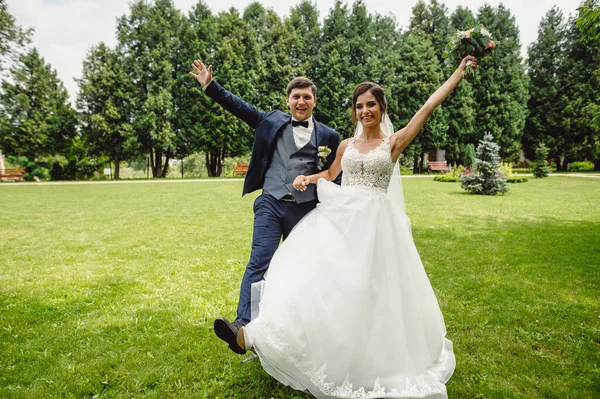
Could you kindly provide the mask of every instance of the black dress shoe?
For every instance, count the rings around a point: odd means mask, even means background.
[[[231,323],[227,320],[223,318],[219,318],[214,321],[214,330],[217,336],[221,339],[229,344],[229,348],[233,351],[238,354],[246,354],[246,349],[239,346],[236,341],[237,334],[241,327],[245,326],[239,322],[235,322]]]

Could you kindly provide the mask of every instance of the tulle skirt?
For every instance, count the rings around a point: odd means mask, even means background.
[[[413,241],[407,216],[391,204],[383,191],[369,188],[341,187],[321,179],[318,184],[319,204],[295,228],[273,257],[265,281],[253,285],[253,320],[245,328],[246,339],[255,349],[265,370],[279,381],[298,390],[307,391],[318,398],[447,398],[445,384],[454,371],[455,361],[451,342],[447,340],[443,316]]]

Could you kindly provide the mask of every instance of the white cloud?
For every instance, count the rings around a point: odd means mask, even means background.
[[[116,41],[116,19],[129,12],[129,2],[120,0],[7,0],[8,11],[16,18],[18,25],[35,28],[33,44],[44,58],[55,69],[69,91],[73,101],[78,87],[73,79],[80,76],[82,62],[88,50],[102,41],[114,48]],[[538,0],[534,3],[520,0],[493,1],[469,0],[449,0],[443,2],[451,12],[459,5],[468,7],[476,14],[479,7],[486,3],[495,6],[501,3],[510,9],[520,30],[523,54],[526,54],[526,47],[537,38],[537,29],[542,17],[555,4],[561,8],[565,17],[574,12],[580,3],[574,0]],[[370,11],[385,14],[393,14],[401,27],[407,27],[412,8],[418,0],[404,1],[369,0],[364,2]],[[207,0],[206,4],[215,13],[234,7],[242,11],[252,0]],[[281,16],[289,15],[289,10],[300,0],[261,0],[262,5],[275,11]],[[187,14],[197,2],[196,0],[174,0],[175,6]],[[335,0],[326,0],[317,2],[320,16],[324,19]]]

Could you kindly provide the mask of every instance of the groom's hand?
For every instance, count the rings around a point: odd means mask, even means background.
[[[305,191],[307,186],[310,184],[309,181],[308,177],[307,177],[303,175],[298,175],[295,179],[293,183],[293,186],[296,190],[301,191]]]
[[[209,65],[207,69],[203,62],[199,60],[195,60],[192,64],[193,71],[188,74],[193,77],[199,82],[201,86],[205,86],[212,81],[212,65]]]

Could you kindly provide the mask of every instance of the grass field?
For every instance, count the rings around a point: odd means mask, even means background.
[[[253,194],[240,199],[241,181],[53,186],[0,186],[0,398],[309,398],[278,383],[262,370],[258,361],[244,363],[213,335],[212,322],[216,316],[233,316],[241,277],[250,251]],[[449,338],[454,342],[458,368],[447,386],[451,398],[600,398],[600,179],[554,177],[513,185],[509,194],[502,197],[466,196],[456,183],[438,183],[428,179],[404,179],[406,201],[416,243],[445,316]]]

